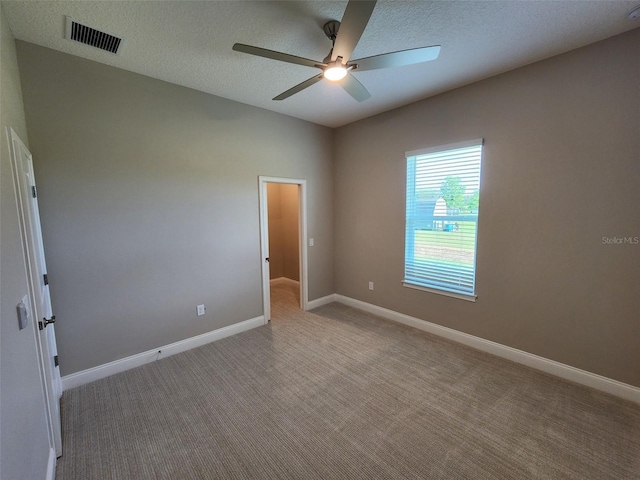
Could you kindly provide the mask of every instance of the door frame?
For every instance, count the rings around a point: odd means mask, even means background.
[[[306,184],[306,180],[280,177],[259,176],[259,208],[260,228],[263,305],[265,324],[270,321],[271,315],[269,265],[268,261],[269,251],[268,202],[267,184],[272,183],[298,185],[298,203],[299,233],[298,237],[299,249],[299,266],[300,306],[302,310],[308,310],[308,263],[307,240]]]
[[[30,317],[31,323],[27,326],[32,330],[36,346],[41,381],[46,409],[47,427],[49,435],[50,448],[55,451],[56,458],[62,455],[62,449],[60,407],[60,398],[62,394],[62,387],[58,366],[52,367],[53,356],[57,354],[55,344],[55,333],[53,328],[47,328],[40,332],[38,325],[40,319],[51,315],[51,311],[43,311],[41,299],[42,295],[37,286],[42,279],[39,269],[38,258],[45,262],[40,226],[33,228],[33,224],[40,221],[37,199],[32,213],[29,201],[24,198],[32,198],[30,194],[31,186],[25,184],[21,166],[21,149],[28,158],[29,173],[35,183],[32,155],[24,143],[11,127],[7,127],[6,133],[8,138],[17,211],[19,222],[27,280]],[[50,301],[45,301],[46,310],[50,310]]]

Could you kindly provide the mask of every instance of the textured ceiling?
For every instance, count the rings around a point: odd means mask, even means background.
[[[359,104],[339,87],[323,81],[284,101],[271,101],[274,96],[318,73],[316,69],[255,57],[232,51],[232,45],[238,42],[319,60],[329,53],[331,43],[322,32],[322,24],[331,19],[341,20],[347,1],[276,2],[264,1],[71,1],[3,1],[2,5],[15,38],[127,70],[331,127],[335,127],[388,110],[639,27],[640,20],[630,20],[627,15],[640,1],[523,1],[397,1],[379,1],[352,58],[358,58],[399,50],[439,44],[442,49],[438,60],[419,65],[355,73],[373,97]],[[64,15],[93,27],[126,38],[120,54],[114,55],[64,39]]]

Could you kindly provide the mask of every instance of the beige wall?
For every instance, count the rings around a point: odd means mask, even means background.
[[[281,184],[281,198],[283,237],[284,244],[283,255],[284,260],[283,265],[283,276],[293,280],[299,281],[299,190],[300,186],[288,184]]]
[[[259,234],[258,175],[306,179],[308,188],[308,229],[321,247],[309,250],[309,300],[334,293],[332,238],[332,133],[330,129],[22,42],[17,42],[27,121],[40,193],[44,242],[46,246],[62,373],[66,375],[262,315],[261,263]],[[196,317],[196,304],[206,304],[206,316]]]
[[[280,184],[272,183],[267,183],[267,190],[268,221],[269,251],[269,267],[270,279],[276,279],[284,276],[284,258],[283,251],[284,247],[282,225],[281,191]]]
[[[298,281],[299,277],[299,204],[298,185],[289,184],[267,183],[268,193],[269,223],[269,235],[270,279],[283,277]]]
[[[12,175],[9,146],[6,129],[11,126],[26,145],[28,140],[14,40],[0,5],[0,173],[0,371],[0,478],[10,480],[45,478],[49,449],[49,444],[45,413],[45,407],[35,340],[35,325],[32,321],[24,330],[19,330],[16,307],[23,297],[28,293],[27,280]]]
[[[342,127],[336,131],[335,182],[335,246],[336,288],[339,293],[618,380],[640,387],[640,245],[603,245],[602,237],[640,237],[640,55],[640,28],[620,36],[414,104]],[[405,151],[477,138],[485,138],[480,205],[477,262],[477,303],[472,303],[403,287],[405,184]],[[367,290],[367,281],[375,281],[375,291]]]
[[[270,278],[274,279],[283,277],[299,281],[299,202],[298,185],[289,184],[267,183],[268,197],[269,248],[270,266]]]

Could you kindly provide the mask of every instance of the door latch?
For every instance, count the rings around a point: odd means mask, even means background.
[[[52,315],[50,319],[43,318],[43,321],[39,321],[38,324],[39,330],[43,330],[48,324],[52,324],[55,323],[55,319],[56,319],[55,315]]]

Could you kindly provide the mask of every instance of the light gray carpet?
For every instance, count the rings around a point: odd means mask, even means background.
[[[615,398],[379,318],[339,304],[331,304],[308,313],[297,310],[294,289],[282,285],[273,291],[273,319],[271,324],[65,392],[63,398],[64,455],[57,466],[57,480],[128,479],[446,479],[640,479],[640,406]]]

